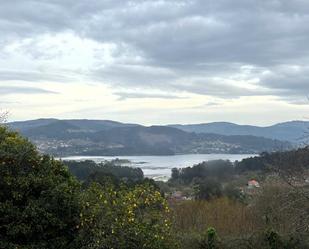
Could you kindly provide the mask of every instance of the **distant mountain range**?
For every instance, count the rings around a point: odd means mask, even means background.
[[[136,124],[129,124],[106,120],[70,120],[48,119],[40,119],[34,120],[8,123],[9,127],[20,132],[34,142],[42,152],[52,154],[56,156],[83,155],[157,155],[167,155],[193,153],[259,153],[265,151],[270,151],[283,150],[292,148],[292,144],[301,134],[305,130],[304,126],[293,122],[274,126],[265,128],[250,126],[241,126],[229,123],[218,123],[189,125],[152,126],[148,127]]]
[[[292,121],[288,122],[282,123],[266,127],[253,126],[249,125],[238,125],[233,123],[223,122],[206,123],[202,124],[180,125],[178,124],[169,126],[180,129],[187,132],[204,133],[212,133],[224,135],[249,135],[268,138],[273,139],[284,141],[288,141],[292,143],[297,144],[303,143],[308,141],[309,135],[309,122],[303,121]]]

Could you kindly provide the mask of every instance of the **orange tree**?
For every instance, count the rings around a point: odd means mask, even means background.
[[[148,184],[138,185],[130,189],[123,185],[116,190],[113,185],[103,186],[94,182],[84,193],[82,200],[83,200],[82,209],[80,214],[81,220],[79,243],[81,248],[88,248],[89,244],[93,248],[107,248],[154,249],[158,248],[167,249],[175,247],[170,231],[169,209],[165,200],[158,191],[155,190],[153,186]]]

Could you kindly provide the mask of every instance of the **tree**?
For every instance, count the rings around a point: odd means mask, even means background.
[[[158,191],[156,191],[152,185],[137,185],[132,189],[128,189],[125,185],[117,189],[112,185],[105,182],[103,186],[97,183],[93,183],[90,187],[83,195],[82,201],[81,224],[77,248],[89,248],[89,246],[94,249],[108,248],[129,249],[169,249],[174,248],[174,244],[172,240],[169,217],[169,209],[165,200]]]
[[[179,178],[180,174],[179,169],[175,168],[172,168],[171,172],[171,176],[172,180],[177,180]]]
[[[31,143],[16,133],[10,131],[6,128],[0,126],[0,226],[0,248],[35,248],[70,248],[71,243],[77,235],[78,231],[77,227],[79,223],[79,200],[80,184],[69,173],[62,163],[47,156],[40,155]]]
[[[199,181],[195,187],[196,194],[195,195],[197,199],[201,199],[208,200],[222,196],[222,188],[221,184],[217,180],[211,179],[207,179],[200,182]]]

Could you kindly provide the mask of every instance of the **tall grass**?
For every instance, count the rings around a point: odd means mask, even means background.
[[[189,201],[178,203],[173,206],[174,226],[175,231],[179,233],[202,233],[207,230],[208,227],[215,227],[218,232],[221,236],[242,236],[248,234],[252,234],[261,224],[255,215],[253,209],[241,203],[230,200],[227,198],[220,198],[209,201]]]

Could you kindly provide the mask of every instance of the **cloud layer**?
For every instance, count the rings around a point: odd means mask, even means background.
[[[264,97],[293,105],[304,104],[309,93],[309,4],[308,0],[233,0],[135,0],[131,1],[57,0],[50,1],[44,0],[12,0],[1,4],[0,13],[0,54],[0,83],[7,85],[13,83],[25,89],[29,86],[28,82],[36,82],[36,88],[44,91],[44,83],[53,82],[67,84],[81,83],[103,85],[109,89],[109,96],[115,96],[115,100],[146,99],[165,99],[169,96],[176,101],[182,100],[184,95],[197,99],[207,98],[206,102],[221,103],[226,100]],[[8,90],[0,90],[0,95]],[[196,103],[204,106],[208,103]]]

